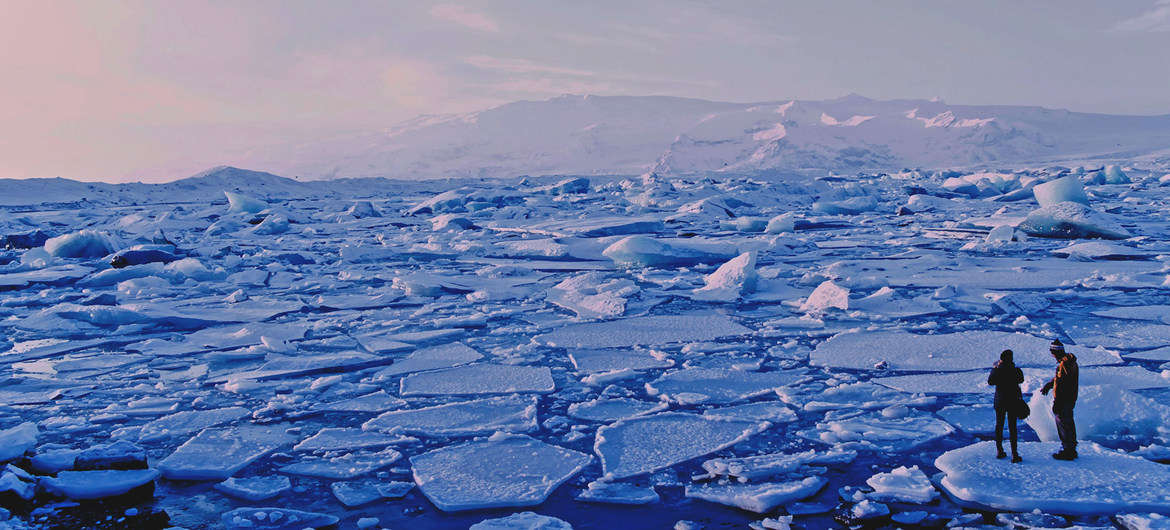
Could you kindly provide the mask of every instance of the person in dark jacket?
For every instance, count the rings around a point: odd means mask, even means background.
[[[1014,364],[1013,353],[1011,349],[1003,351],[1000,355],[1000,360],[994,364],[988,378],[988,385],[995,387],[994,402],[994,407],[996,418],[995,434],[997,447],[997,458],[1001,459],[1007,456],[1002,447],[1005,416],[1008,423],[1013,464],[1023,461],[1018,452],[1018,438],[1016,405],[1022,398],[1020,385],[1024,380],[1023,371]]]
[[[1055,377],[1043,386],[1042,393],[1047,395],[1049,391],[1053,391],[1053,404],[1052,409],[1062,449],[1053,455],[1054,459],[1072,461],[1078,457],[1076,449],[1077,442],[1073,411],[1077,398],[1079,382],[1079,371],[1075,356],[1066,352],[1061,342],[1058,338],[1050,344],[1050,353],[1059,361]]]

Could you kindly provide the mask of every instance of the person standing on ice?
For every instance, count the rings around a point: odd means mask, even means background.
[[[1008,423],[1013,464],[1022,461],[1017,449],[1018,439],[1016,404],[1022,399],[1020,385],[1024,380],[1023,371],[1014,364],[1013,351],[1009,349],[1001,352],[999,361],[994,364],[988,378],[987,384],[995,387],[994,406],[996,417],[996,426],[995,435],[997,447],[997,458],[1002,459],[1007,456],[1002,447],[1005,416]]]
[[[1077,459],[1076,444],[1076,432],[1073,411],[1077,397],[1079,382],[1079,372],[1075,356],[1066,352],[1060,340],[1056,339],[1050,344],[1050,353],[1059,361],[1055,377],[1044,385],[1041,391],[1046,396],[1051,389],[1053,393],[1053,403],[1052,410],[1054,415],[1058,435],[1063,448],[1052,456],[1056,459],[1070,461]]]

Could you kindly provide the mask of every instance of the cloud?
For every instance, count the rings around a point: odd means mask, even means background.
[[[497,33],[501,30],[495,20],[484,14],[471,11],[462,6],[450,4],[439,4],[431,9],[430,14],[437,19],[455,23],[470,28],[492,33]]]
[[[1113,31],[1119,33],[1151,33],[1170,32],[1170,0],[1160,0],[1155,4],[1155,8],[1144,13],[1134,18],[1122,21],[1117,24],[1113,27]]]

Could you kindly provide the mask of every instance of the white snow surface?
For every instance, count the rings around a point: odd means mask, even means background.
[[[1005,459],[995,459],[994,441],[985,441],[944,453],[933,462],[945,475],[940,483],[952,496],[986,509],[1020,511],[1039,510],[1046,513],[1073,515],[1109,515],[1128,512],[1170,512],[1170,498],[1166,497],[1165,485],[1170,478],[1170,467],[1088,443],[1078,446],[1079,458],[1072,462],[1055,460],[1050,455],[1060,448],[1058,443],[1024,442],[1018,447],[1024,463],[1014,464]]]

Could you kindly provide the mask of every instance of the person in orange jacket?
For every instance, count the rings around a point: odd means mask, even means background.
[[[1077,459],[1076,444],[1076,431],[1073,412],[1077,398],[1079,383],[1079,372],[1076,357],[1066,352],[1063,343],[1058,339],[1052,342],[1050,346],[1050,353],[1058,360],[1058,367],[1054,378],[1045,384],[1041,390],[1042,394],[1047,395],[1049,391],[1053,391],[1053,404],[1052,408],[1059,438],[1063,449],[1053,455],[1054,459],[1070,461]]]

